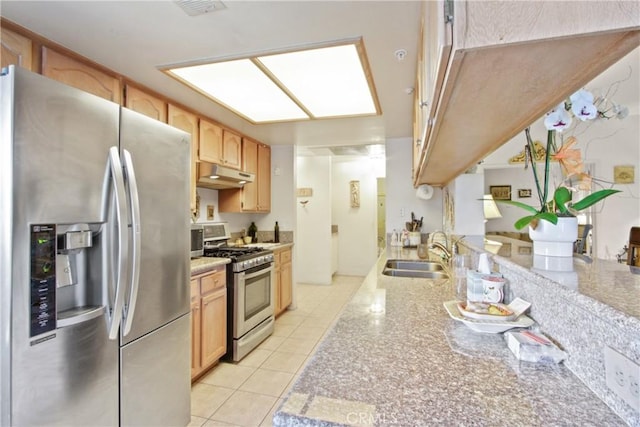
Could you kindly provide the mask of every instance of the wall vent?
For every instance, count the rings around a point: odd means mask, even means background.
[[[216,0],[174,0],[174,2],[190,16],[196,16],[205,14],[209,13],[226,8],[222,1]]]

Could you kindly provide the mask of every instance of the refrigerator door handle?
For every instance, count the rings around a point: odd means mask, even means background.
[[[118,253],[116,271],[116,278],[115,295],[112,307],[108,295],[106,299],[108,306],[107,314],[108,318],[108,327],[109,339],[114,340],[118,339],[118,334],[123,312],[126,274],[127,273],[125,261],[128,259],[128,236],[126,198],[123,171],[119,154],[118,147],[114,146],[109,149],[109,154],[107,167],[105,184],[106,192],[103,196],[105,201],[109,200],[111,182],[114,188],[116,221],[118,232],[117,243]],[[109,295],[108,288],[105,294]]]
[[[124,313],[123,336],[128,335],[131,329],[135,311],[139,284],[140,267],[141,245],[140,232],[141,234],[140,208],[137,183],[134,170],[133,162],[129,151],[123,149],[124,170],[127,184],[131,217],[131,238],[129,243],[132,250],[131,263],[129,270],[129,297],[128,302],[124,308]]]

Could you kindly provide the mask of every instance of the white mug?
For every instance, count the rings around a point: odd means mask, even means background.
[[[494,303],[499,303],[503,301],[504,295],[504,286],[505,280],[504,278],[488,275],[482,277],[482,289],[483,296],[482,298],[483,302]]]

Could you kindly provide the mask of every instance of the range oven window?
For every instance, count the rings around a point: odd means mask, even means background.
[[[247,274],[245,277],[245,290],[244,313],[245,322],[258,313],[267,308],[271,305],[271,277],[270,270],[260,273]]]

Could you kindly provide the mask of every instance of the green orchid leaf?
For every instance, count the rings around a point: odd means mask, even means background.
[[[568,213],[566,204],[572,199],[571,193],[568,188],[564,187],[558,187],[555,191],[554,196],[554,200],[556,205],[556,209],[562,213]]]
[[[556,214],[548,212],[541,212],[543,213],[539,213],[535,216],[538,220],[539,219],[545,220],[555,225],[558,221],[558,217]]]
[[[577,202],[571,205],[571,208],[576,211],[579,211],[589,207],[605,198],[621,191],[620,190],[608,189],[604,190],[600,190],[589,195]]]
[[[508,200],[494,200],[498,203],[501,203],[510,205],[518,207],[528,211],[534,214],[538,213],[538,209],[529,205],[520,202]]]
[[[557,215],[549,212],[538,212],[534,215],[526,216],[521,218],[514,223],[514,227],[518,230],[520,230],[534,221],[539,220],[545,220],[553,224],[557,224],[558,219]]]
[[[514,223],[514,227],[518,230],[520,230],[530,224],[530,222],[536,217],[532,215],[533,216],[526,216],[522,218],[521,218]]]

